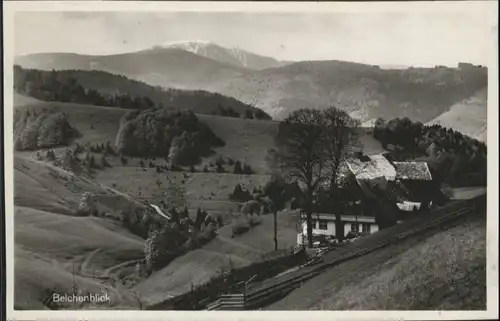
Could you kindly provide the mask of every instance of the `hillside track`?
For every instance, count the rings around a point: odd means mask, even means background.
[[[484,215],[484,211],[475,211],[475,205],[470,201],[452,201],[448,205],[404,222],[366,237],[360,239],[355,242],[334,248],[325,253],[321,262],[313,265],[301,268],[283,275],[248,285],[244,294],[246,302],[238,309],[256,309],[264,307],[280,299],[298,287],[304,282],[318,275],[327,269],[349,260],[363,256],[377,250],[402,241],[408,238],[422,236],[434,230],[441,230],[446,229],[455,224],[460,224],[464,219],[476,215]],[[482,201],[484,194],[474,199]],[[218,309],[216,304],[212,309]]]

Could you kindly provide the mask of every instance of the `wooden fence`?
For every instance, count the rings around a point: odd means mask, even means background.
[[[191,291],[150,306],[146,307],[147,310],[200,310],[204,309],[212,302],[219,300],[222,295],[238,293],[244,293],[249,280],[256,281],[264,280],[275,276],[293,267],[301,265],[307,261],[307,256],[304,250],[296,251],[290,250],[287,255],[284,251],[280,256],[270,260],[256,263],[229,271],[211,280],[204,284],[198,286]]]
[[[297,275],[290,277],[285,277],[281,280],[277,280],[261,287],[255,289],[249,292],[245,291],[241,293],[227,294],[220,295],[219,299],[207,306],[207,310],[240,310],[257,309],[283,297],[298,287],[304,282],[318,275],[326,269],[344,262],[370,253],[379,249],[399,242],[409,237],[423,232],[429,229],[441,226],[454,220],[469,214],[475,211],[485,211],[486,195],[481,195],[471,200],[458,202],[447,207],[434,211],[434,214],[441,214],[440,217],[430,221],[415,228],[398,234],[385,241],[368,248],[364,248],[352,253],[348,253],[338,258],[328,262],[320,262],[315,266],[309,266],[306,264],[304,269],[297,271]]]

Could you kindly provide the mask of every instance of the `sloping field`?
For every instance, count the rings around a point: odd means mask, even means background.
[[[34,98],[23,95],[20,94],[14,91],[13,99],[15,108],[16,107],[20,107],[28,105],[38,104],[42,102],[41,101]]]
[[[68,103],[52,102],[46,102],[16,94],[14,98],[14,105],[17,110],[30,109],[42,109],[55,110],[66,113],[70,122],[83,136],[75,141],[84,144],[88,142],[97,142],[99,143],[109,141],[114,143],[119,127],[120,119],[128,110],[118,108],[106,107]],[[25,103],[27,100],[32,101],[32,103]]]
[[[267,151],[274,147],[274,137],[277,133],[278,129],[278,122],[272,121],[267,121],[243,119],[233,119],[207,115],[199,115],[200,120],[208,124],[217,136],[222,138],[226,142],[226,146],[217,149],[217,154],[226,157],[230,157],[235,160],[249,164],[255,172],[262,173],[268,171],[269,167],[266,161]]]
[[[15,205],[34,208],[51,212],[65,214],[71,214],[71,209],[76,209],[78,203],[83,193],[88,192],[101,194],[107,191],[103,188],[98,186],[87,180],[79,178],[68,172],[46,163],[23,157],[15,156],[14,159]]]
[[[74,275],[66,270],[56,265],[49,260],[32,252],[16,246],[15,253],[15,278],[14,305],[15,309],[26,310],[43,310],[48,309],[46,302],[52,297],[52,293],[56,293],[61,295],[73,293],[73,287],[77,288],[80,293],[85,294],[107,293],[112,301],[95,306],[96,309],[119,309],[136,308],[137,305],[130,296],[109,286],[88,278],[84,278],[78,275]],[[82,308],[81,304],[74,306],[70,304],[65,304],[62,308]]]
[[[428,124],[439,124],[446,127],[449,127],[473,138],[486,142],[487,138],[487,89],[485,88],[472,95],[473,96],[451,106],[449,110],[440,115]]]
[[[236,184],[240,184],[246,189],[251,191],[255,187],[263,187],[270,177],[267,175],[238,175],[226,173],[191,173],[169,172],[157,173],[155,169],[148,168],[145,172],[141,167],[130,167],[116,166],[97,173],[96,180],[104,185],[111,186],[118,190],[135,198],[142,198],[159,201],[163,198],[169,184],[174,183],[185,188],[189,208],[196,209],[199,207],[212,212],[226,213],[230,210],[237,211],[238,203],[229,201],[229,195],[233,190]]]
[[[42,255],[56,259],[61,263],[68,261],[75,264],[75,257],[79,255],[83,257],[95,250],[92,257],[96,260],[89,263],[89,268],[94,268],[98,271],[121,262],[141,258],[143,254],[143,240],[133,235],[120,226],[119,223],[94,217],[75,217],[51,213],[24,207],[16,207],[14,216],[15,224],[15,244]]]
[[[136,303],[127,292],[92,278],[100,276],[103,271],[116,265],[143,257],[143,241],[125,230],[114,222],[92,217],[74,217],[46,212],[23,207],[16,207],[14,216],[15,228],[15,307],[21,309],[46,309],[46,301],[52,292],[60,294],[72,294],[75,286],[80,293],[106,293],[111,297],[111,301],[95,308],[121,308],[134,307]]]
[[[236,118],[212,116],[208,115],[198,115],[201,121],[206,122],[216,135],[225,141],[226,145],[216,149],[217,154],[205,160],[204,164],[212,161],[220,155],[247,163],[254,169],[261,172],[267,169],[265,158],[268,148],[272,147],[273,141],[272,137],[277,129],[277,123],[272,121],[248,120]],[[16,94],[14,98],[15,109],[52,109],[67,113],[70,122],[83,136],[75,141],[84,144],[88,142],[100,143],[108,141],[114,143],[119,130],[120,118],[129,110],[118,108],[74,104],[70,103],[48,102],[41,101],[21,95]]]
[[[117,191],[95,183],[83,177],[78,177],[71,173],[47,163],[21,156],[14,156],[14,183],[15,187],[14,202],[16,206],[28,207],[45,211],[62,214],[73,215],[78,206],[83,193],[88,192],[94,195],[97,205],[99,211],[113,214],[117,213],[125,207],[136,206],[143,206],[127,195],[121,194]]]
[[[107,269],[123,263],[143,258],[144,249],[143,240],[131,234],[115,221],[94,217],[78,217],[72,216],[84,191],[99,194],[96,198],[100,212],[106,207],[100,204],[100,197],[106,199],[109,211],[117,210],[112,201],[129,207],[135,204],[132,200],[112,192],[85,179],[79,178],[65,171],[45,163],[21,157],[15,156],[15,171],[14,175],[15,187],[14,211],[15,263],[15,277],[16,281],[15,306],[21,309],[33,309],[42,308],[51,291],[59,293],[73,293],[73,280],[77,283],[80,291],[97,293],[102,289],[112,297],[112,302],[101,308],[110,308],[118,304],[130,305],[124,302],[118,292],[123,293],[93,278],[99,275]]]
[[[270,252],[274,249],[273,236],[273,215],[263,215],[261,225],[255,227],[245,234],[231,238],[231,226],[226,226],[219,230],[216,239],[199,249],[190,252],[175,260],[163,269],[155,273],[146,280],[138,284],[135,290],[140,293],[142,298],[150,304],[156,303],[166,299],[170,296],[178,295],[190,290],[191,284],[198,285],[207,281],[212,277],[220,275],[221,269],[228,270],[231,266],[235,268],[253,263],[262,260],[264,254]],[[296,244],[296,226],[298,219],[297,215],[283,212],[278,215],[278,243],[279,249],[288,248]]]
[[[434,310],[451,309],[455,310],[486,309],[486,222],[484,217],[467,220],[459,225],[443,231],[434,230],[341,264],[308,281],[283,299],[267,307],[268,310],[399,310],[418,310],[423,309]]]

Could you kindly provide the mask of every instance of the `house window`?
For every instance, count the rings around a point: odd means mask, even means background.
[[[316,220],[312,220],[311,222],[313,230],[314,229],[316,229],[317,223],[316,225]]]
[[[356,223],[351,223],[351,231],[354,232],[359,232],[359,225]]]
[[[362,225],[362,232],[368,232],[369,234],[370,230],[370,224],[365,224],[367,223],[363,224]]]
[[[322,230],[327,230],[327,221],[325,220],[319,220],[319,229]]]

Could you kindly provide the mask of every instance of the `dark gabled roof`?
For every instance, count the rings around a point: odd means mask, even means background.
[[[396,178],[402,180],[432,180],[432,176],[426,162],[392,162],[396,170]]]

